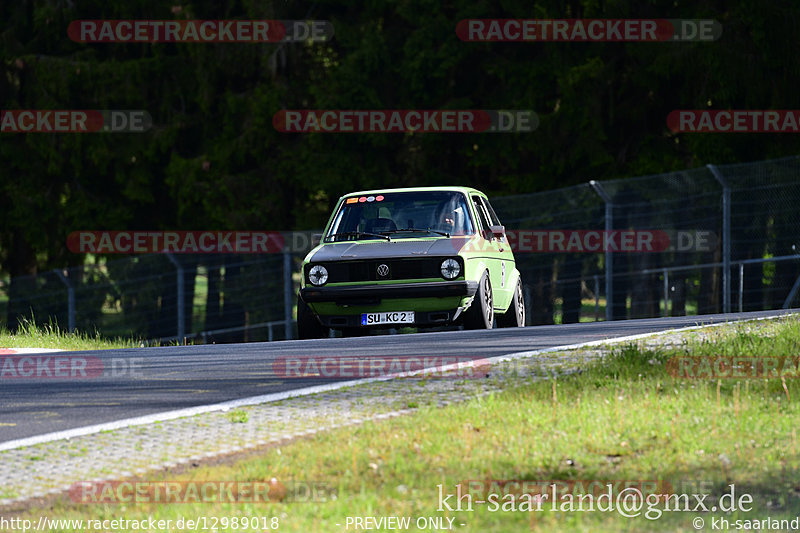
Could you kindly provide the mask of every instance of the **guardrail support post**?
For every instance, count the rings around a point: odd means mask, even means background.
[[[605,250],[605,281],[606,303],[605,313],[607,322],[613,319],[613,252],[609,250]],[[613,229],[613,205],[611,199],[599,182],[592,180],[588,183],[602,199],[605,203],[605,231],[610,233]]]
[[[795,282],[793,286],[782,307],[784,309],[788,309],[791,305],[794,300],[797,293],[800,288],[800,277],[798,277]]]
[[[292,269],[291,254],[288,250],[283,252],[284,298],[284,324],[285,328],[284,335],[285,339],[293,339],[292,311],[293,305],[293,292]]]
[[[58,276],[67,288],[68,300],[68,330],[71,334],[75,329],[75,293],[74,288],[69,280],[63,271],[56,269],[54,271]]]
[[[668,316],[669,292],[669,272],[666,268],[663,271],[663,288],[664,306],[662,314],[663,318]]]
[[[729,184],[717,167],[711,163],[706,166],[723,188],[723,252],[723,313],[731,313],[731,282],[730,284],[731,271],[731,189]]]
[[[184,270],[177,259],[174,258],[172,254],[165,254],[177,269],[177,337],[179,345],[185,341],[185,314],[184,301],[185,297],[184,292]]]
[[[798,276],[782,306],[783,309],[788,309],[791,305],[794,300],[797,293],[800,288],[800,276]],[[792,245],[792,250],[797,253],[797,245]],[[796,257],[800,260],[800,253]]]
[[[740,313],[743,312],[743,294],[744,284],[743,280],[744,270],[744,263],[739,263],[739,280],[738,309]]]

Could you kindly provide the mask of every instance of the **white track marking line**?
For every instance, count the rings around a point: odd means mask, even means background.
[[[32,354],[43,353],[63,352],[67,350],[57,349],[31,348],[6,348],[0,347],[0,355]],[[7,350],[11,351],[11,353],[1,353]]]

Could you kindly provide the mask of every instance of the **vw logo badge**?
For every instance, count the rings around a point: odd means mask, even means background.
[[[386,264],[380,264],[377,268],[377,272],[378,276],[384,278],[388,276],[389,274],[389,266]]]

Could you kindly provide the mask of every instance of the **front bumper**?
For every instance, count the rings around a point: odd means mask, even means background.
[[[451,297],[457,296],[464,297],[474,296],[477,291],[478,283],[470,280],[453,281],[408,283],[373,285],[361,285],[345,287],[338,286],[330,287],[306,287],[300,290],[301,298],[308,303],[333,302],[340,305],[372,305],[379,304],[384,299]]]
[[[387,329],[392,328],[441,326],[453,324],[461,314],[461,309],[450,310],[415,312],[415,323],[386,324],[365,326],[361,324],[361,314],[353,315],[322,315],[318,316],[321,323],[326,327],[337,329],[347,328],[356,329]]]

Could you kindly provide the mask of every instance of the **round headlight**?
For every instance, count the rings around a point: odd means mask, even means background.
[[[320,265],[314,265],[310,270],[308,276],[311,283],[316,286],[320,286],[325,284],[328,279],[328,271],[324,266]]]
[[[453,259],[445,259],[441,265],[441,273],[444,278],[450,280],[454,279],[459,276],[461,268],[459,262]]]

